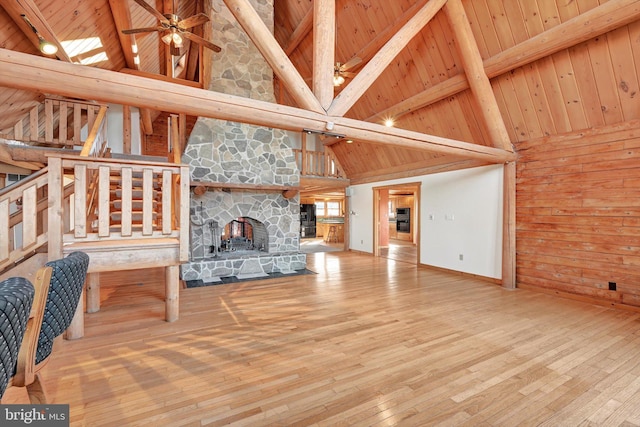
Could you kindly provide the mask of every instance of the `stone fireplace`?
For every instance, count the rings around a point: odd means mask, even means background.
[[[260,187],[299,187],[300,176],[289,136],[286,131],[215,119],[199,118],[192,131],[182,161],[189,164],[192,181],[215,183],[221,188],[210,189],[202,194],[192,194],[190,207],[191,217],[191,238],[190,261],[181,266],[181,278],[186,281],[201,280],[205,282],[214,281],[221,277],[249,275],[258,276],[276,272],[289,272],[306,269],[306,255],[300,252],[299,223],[299,196],[290,199],[284,197],[281,191],[259,191]],[[221,0],[213,0],[213,7],[220,12],[212,14],[214,41],[223,47],[222,53],[213,55],[210,89],[218,92],[274,102],[272,71]],[[250,0],[253,6],[270,28],[273,28],[273,0]]]

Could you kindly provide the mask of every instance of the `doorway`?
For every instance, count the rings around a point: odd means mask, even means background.
[[[419,212],[420,208],[420,182],[415,182],[374,188],[374,255],[413,264],[419,264],[420,218]]]

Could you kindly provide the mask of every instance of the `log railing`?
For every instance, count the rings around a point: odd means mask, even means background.
[[[27,115],[17,122],[9,132],[0,135],[4,139],[19,141],[32,145],[37,144],[45,144],[49,146],[70,147],[82,147],[86,139],[82,137],[82,130],[85,125],[90,132],[97,121],[104,121],[104,117],[99,116],[106,106],[102,105],[61,99],[47,98],[44,102],[32,108]],[[106,132],[106,126],[102,125],[100,132]],[[103,136],[94,135],[97,140]]]
[[[0,190],[0,271],[7,269],[17,262],[35,251],[47,242],[47,190],[48,184],[47,169],[45,168],[19,182]],[[64,193],[61,193],[61,200],[64,200]]]
[[[345,175],[339,166],[338,162],[333,153],[329,152],[317,151],[298,149],[294,149],[297,164],[302,176],[313,176],[335,178],[345,178]]]
[[[91,242],[102,240],[120,240],[124,246],[128,240],[163,238],[179,238],[181,262],[188,260],[189,184],[188,166],[153,162],[118,160],[103,158],[58,155],[49,157],[49,254],[61,254],[63,245],[74,243]],[[74,182],[73,215],[64,217],[64,206],[63,183],[66,179]],[[97,176],[97,202],[91,213],[87,211],[90,199],[90,182],[93,175]]]

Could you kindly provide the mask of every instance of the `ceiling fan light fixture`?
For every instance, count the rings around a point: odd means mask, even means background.
[[[338,72],[336,71],[334,74],[333,79],[333,83],[334,87],[337,87],[341,85],[345,82],[345,78]]]
[[[171,28],[171,32],[170,32],[166,34],[162,37],[162,41],[169,46],[172,42],[176,47],[182,47],[183,43],[183,37],[177,32],[175,28]]]

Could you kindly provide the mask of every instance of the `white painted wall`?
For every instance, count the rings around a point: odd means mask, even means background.
[[[352,186],[351,209],[355,214],[351,214],[350,247],[355,250],[373,253],[373,188],[410,182],[421,182],[420,207],[420,262],[419,263],[494,278],[501,278],[503,168],[502,164],[404,179]],[[464,260],[458,259],[461,253]]]
[[[113,153],[123,153],[123,106],[110,103],[107,114],[107,138],[108,144]],[[141,144],[140,123],[139,110],[135,107],[130,108],[131,114],[131,121],[132,133],[131,137],[132,153],[137,155],[141,154]]]

